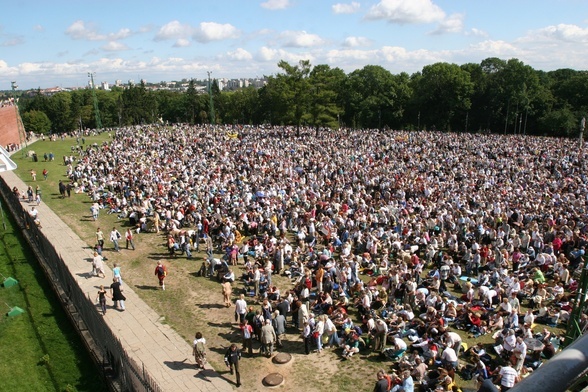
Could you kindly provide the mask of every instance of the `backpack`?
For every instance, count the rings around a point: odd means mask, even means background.
[[[251,337],[251,333],[247,324],[247,326],[244,327],[243,331],[243,335],[244,339],[250,339]]]
[[[196,353],[200,356],[202,357],[206,355],[206,352],[205,345],[202,341],[198,341],[196,344]]]
[[[263,320],[262,316],[256,315],[253,320],[254,326],[259,329],[263,326],[262,320]]]
[[[161,265],[162,266],[158,266],[158,275],[162,276],[166,276],[166,272],[163,266]]]

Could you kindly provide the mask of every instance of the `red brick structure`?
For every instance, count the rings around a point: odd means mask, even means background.
[[[13,143],[17,145],[21,143],[19,136],[17,121],[16,108],[13,106],[0,107],[0,145],[5,148],[9,144]]]

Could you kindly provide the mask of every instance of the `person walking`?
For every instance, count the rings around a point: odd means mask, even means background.
[[[247,303],[246,303],[244,294],[240,294],[240,295],[239,299],[235,302],[235,322],[243,323],[244,319],[245,321],[245,316],[247,312]]]
[[[103,257],[96,252],[94,252],[93,256],[94,256],[92,261],[93,271],[94,275],[103,278],[105,278],[104,265],[103,261]]]
[[[129,249],[129,245],[131,245],[133,251],[134,249],[135,251],[135,246],[133,240],[133,234],[130,228],[127,228],[126,235],[125,233],[126,243],[126,249]]]
[[[276,341],[278,349],[283,347],[282,341],[286,333],[286,320],[284,315],[280,314],[279,310],[275,310],[274,315],[272,321],[272,325],[274,329],[276,336]]]
[[[96,240],[98,245],[102,248],[104,247],[104,234],[101,230],[99,226],[96,231]]]
[[[221,282],[224,304],[227,308],[231,306],[231,301],[230,297],[232,293],[232,286],[231,282],[227,281],[226,281],[222,283]]]
[[[251,358],[253,354],[252,351],[252,344],[253,336],[254,332],[252,327],[247,319],[245,319],[240,325],[240,329],[242,333],[243,343],[242,351],[243,349],[243,351],[247,350],[249,358],[250,356]]]
[[[123,293],[123,290],[120,283],[117,278],[113,278],[113,283],[110,285],[111,297],[113,299],[115,307],[121,311],[125,311],[125,304],[126,298]]]
[[[273,351],[274,343],[276,342],[277,338],[275,331],[271,323],[271,319],[266,319],[265,324],[261,329],[261,333],[260,337],[261,347],[260,353],[265,354],[268,358],[273,355]]]
[[[233,343],[229,348],[225,354],[224,359],[225,364],[230,370],[231,376],[235,371],[236,377],[236,386],[239,387],[241,386],[240,380],[239,363],[241,356],[241,351],[237,347],[237,345]]]
[[[195,339],[193,342],[193,354],[198,368],[204,369],[206,362],[206,340],[203,336],[201,332],[197,332],[195,335]]]
[[[115,252],[119,252],[120,250],[119,245],[119,241],[121,237],[121,235],[119,231],[114,227],[113,227],[111,232],[110,235],[110,239],[113,243]]]
[[[104,287],[104,285],[100,285],[100,287],[97,293],[97,297],[96,300],[100,306],[102,311],[102,314],[105,315],[106,311],[106,297],[108,296],[108,292],[107,291]]]
[[[121,269],[118,265],[118,263],[114,263],[113,270],[113,274],[116,279],[117,277],[119,282],[122,288],[123,284],[121,273]]]
[[[155,275],[158,277],[159,285],[162,289],[163,290],[165,290],[165,278],[167,275],[167,269],[164,264],[160,261],[158,261],[155,270]]]

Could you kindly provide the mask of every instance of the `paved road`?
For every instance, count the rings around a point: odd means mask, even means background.
[[[170,327],[160,322],[160,318],[130,287],[125,285],[124,292],[127,298],[126,309],[123,313],[109,308],[105,316],[106,323],[120,340],[129,355],[139,364],[143,364],[146,371],[156,380],[163,391],[177,392],[182,391],[233,391],[232,385],[209,366],[198,375],[199,371],[195,369],[193,360],[191,356],[192,348],[179,334]],[[92,257],[92,251],[54,212],[43,203],[37,207],[42,225],[42,231],[60,254],[83,291],[95,295],[98,285],[103,284],[108,287],[111,282],[108,278],[104,279],[96,278],[86,279],[87,274],[91,271],[91,265],[88,259]],[[12,172],[3,172],[2,176],[11,188],[15,186],[20,190],[26,190],[28,186]],[[109,267],[105,266],[107,278],[114,276]],[[27,203],[22,203],[28,211],[32,207]]]

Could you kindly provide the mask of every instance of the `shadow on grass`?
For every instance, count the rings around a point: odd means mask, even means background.
[[[232,322],[230,321],[229,321],[222,323],[208,322],[208,325],[215,328],[231,328],[232,326]],[[235,329],[236,331],[236,328]]]
[[[142,285],[135,285],[136,288],[140,290],[148,290],[155,291],[159,289],[159,287],[158,286]]]
[[[201,369],[193,376],[207,382],[213,382],[209,379],[213,378],[217,378],[222,379],[230,383],[235,384],[235,381],[231,380],[223,375],[225,374],[229,374],[229,371],[222,372],[224,373],[222,374],[217,372],[212,369]]]
[[[221,309],[226,308],[226,306],[222,304],[201,304],[197,306],[202,309]]]

